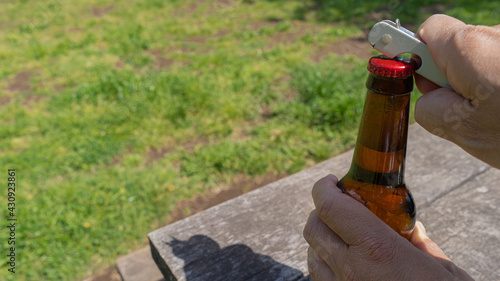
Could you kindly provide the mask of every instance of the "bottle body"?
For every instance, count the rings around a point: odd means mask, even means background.
[[[413,77],[396,78],[384,77],[370,73],[367,82],[368,90],[355,148],[353,159],[349,172],[339,181],[338,186],[341,190],[363,204],[388,225],[405,238],[409,239],[415,224],[416,211],[413,199],[404,181],[404,173],[408,128],[410,101],[410,95],[413,88]]]

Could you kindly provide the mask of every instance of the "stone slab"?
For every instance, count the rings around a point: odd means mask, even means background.
[[[196,280],[263,280],[307,280],[306,250],[308,245],[302,237],[302,229],[313,206],[310,193],[313,183],[327,174],[332,173],[340,177],[348,171],[352,156],[352,150],[327,161],[211,208],[205,211],[154,231],[148,235],[154,260],[167,280],[191,281]],[[465,185],[470,184],[479,176],[489,175],[492,168],[468,155],[455,145],[431,135],[418,125],[410,126],[406,169],[407,181],[414,196],[417,206],[417,213],[427,225],[428,231],[436,241],[444,243],[446,253],[452,257],[467,256],[474,257],[478,262],[498,259],[499,255],[484,246],[484,236],[471,236],[462,240],[460,236],[451,236],[453,240],[444,241],[455,231],[454,216],[461,221],[471,218],[472,212],[466,210],[469,202],[475,204],[473,198],[463,196],[461,204],[455,204],[452,200],[460,194],[459,190]],[[471,274],[480,269],[473,263],[465,260],[459,264]],[[492,223],[488,243],[499,243],[500,233],[491,231],[496,224]],[[440,209],[436,207],[446,202],[450,209],[443,209],[440,222],[433,213]],[[479,248],[469,248],[459,247],[460,243],[468,243],[474,238]],[[497,213],[483,213],[486,218],[482,222],[488,222],[498,219]],[[483,273],[495,280],[500,279],[495,270]],[[500,179],[493,177],[488,185],[500,185]],[[448,229],[449,232],[438,232],[438,229]],[[500,195],[495,203],[500,203]]]
[[[492,168],[462,184],[421,212],[419,218],[426,227],[427,233],[443,250],[456,265],[464,269],[476,280],[500,280],[500,207],[500,170]]]
[[[123,257],[119,258],[116,262],[116,266],[121,277],[123,281],[164,281],[165,279],[152,258],[151,251],[149,247],[145,247],[133,253]]]

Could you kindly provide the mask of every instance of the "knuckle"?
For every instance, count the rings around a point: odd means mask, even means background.
[[[332,209],[333,204],[332,203],[328,198],[322,198],[319,202],[318,206],[317,207],[317,211],[319,218],[324,219],[328,217]]]
[[[315,216],[311,216],[311,218],[306,224],[303,230],[303,236],[308,243],[311,244],[315,241],[316,233],[318,232],[319,224],[320,223],[318,219],[317,220]]]
[[[395,249],[399,248],[398,245],[398,236],[393,239],[387,239],[387,237],[379,238],[371,237],[364,240],[359,246],[360,254],[364,257],[378,264],[385,265],[390,265],[396,258],[397,252]]]

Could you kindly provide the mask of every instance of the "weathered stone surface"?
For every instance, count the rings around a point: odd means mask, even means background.
[[[426,227],[427,233],[443,250],[455,264],[464,269],[476,280],[500,280],[500,207],[500,170],[492,168],[460,185],[422,211],[419,218]]]
[[[119,258],[116,263],[117,268],[121,276],[123,281],[164,281],[163,275],[158,268],[152,258],[150,248],[144,248],[133,253],[123,257]]]
[[[187,218],[157,230],[149,234],[150,243],[154,259],[167,280],[232,280],[299,280],[308,281],[306,258],[307,243],[302,237],[302,229],[313,206],[310,191],[315,181],[330,173],[343,177],[351,164],[352,150],[315,166]],[[470,209],[478,208],[482,201],[463,194],[459,191],[476,181],[487,181],[488,192],[500,184],[497,172],[467,154],[453,144],[433,136],[417,125],[411,125],[409,135],[409,145],[406,174],[408,183],[417,203],[417,212],[426,225],[428,231],[436,241],[442,243],[447,254],[458,259],[457,263],[474,276],[486,280],[499,280],[500,276],[497,269],[489,266],[500,262],[498,250],[492,251],[490,247],[499,247],[500,236],[498,218],[498,212],[493,212],[485,206],[481,207],[483,219],[478,220],[476,212]],[[474,230],[468,230],[466,238],[456,234],[458,228],[462,234],[469,220],[475,222],[480,234],[473,236]],[[500,193],[488,199],[491,207],[500,204]],[[461,229],[456,226],[464,225]]]

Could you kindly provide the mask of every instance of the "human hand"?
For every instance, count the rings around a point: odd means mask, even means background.
[[[336,187],[338,180],[335,176],[330,175],[316,182],[312,190],[313,198],[316,209],[311,213],[304,230],[304,237],[310,246],[308,250],[308,262],[309,272],[313,280],[318,281],[353,280],[473,280],[470,276],[451,262],[438,246],[428,238],[422,225],[419,221],[409,241],[398,234],[360,203],[346,194]]]
[[[453,89],[442,88],[419,75],[415,76],[416,84],[420,92],[424,94],[416,103],[415,117],[418,123],[430,132],[455,143],[477,158],[495,167],[500,168],[500,56],[498,50],[500,46],[500,25],[492,27],[467,25],[461,21],[445,15],[435,15],[428,18],[420,27],[417,33],[428,46],[435,63],[448,79]]]

